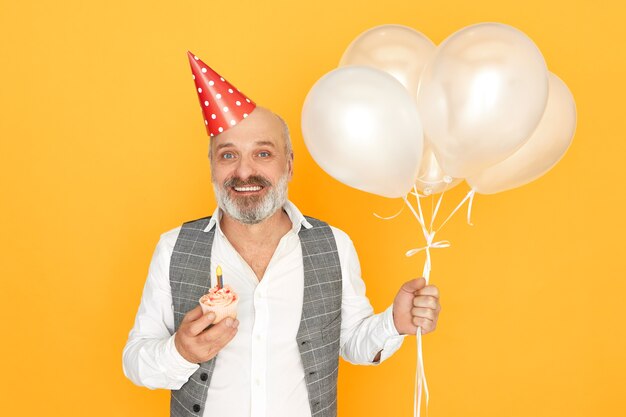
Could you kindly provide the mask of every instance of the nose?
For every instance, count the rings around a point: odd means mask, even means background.
[[[240,158],[237,163],[234,174],[239,178],[245,180],[249,177],[255,173],[254,162],[246,158]]]

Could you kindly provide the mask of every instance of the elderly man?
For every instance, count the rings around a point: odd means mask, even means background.
[[[210,158],[212,181],[218,206],[212,216],[189,222],[162,235],[153,257],[138,313],[123,354],[124,374],[138,385],[172,390],[171,416],[256,416],[279,417],[308,416],[336,416],[338,356],[357,364],[379,364],[399,348],[405,335],[415,334],[419,325],[425,334],[435,329],[440,309],[438,289],[433,286],[426,286],[423,278],[406,282],[399,290],[392,304],[385,312],[375,315],[365,293],[358,260],[353,244],[345,233],[314,218],[306,217],[287,198],[287,185],[293,174],[293,154],[287,127],[282,119],[267,109],[255,105],[237,90],[241,98],[234,101],[254,106],[232,123],[223,115],[212,118],[222,122],[221,129],[211,126]],[[227,318],[214,325],[215,314],[203,314],[197,301],[208,289],[218,263],[224,271],[224,281],[235,289],[239,297],[238,319]],[[219,78],[226,88],[232,86],[193,56],[192,65],[197,85]],[[220,104],[221,93],[212,92],[215,103],[200,97],[206,108]],[[205,113],[205,120],[211,120],[213,113]]]

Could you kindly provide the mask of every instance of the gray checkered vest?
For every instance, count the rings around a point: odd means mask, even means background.
[[[335,241],[331,228],[325,223],[313,218],[305,217],[313,227],[309,229],[302,227],[299,235],[302,249],[304,272],[303,306],[300,325],[296,338],[301,356],[312,417],[335,417],[337,413],[337,386],[342,290],[341,270]],[[197,306],[199,298],[208,291],[210,284],[210,258],[215,229],[203,232],[211,218],[207,217],[183,224],[171,256],[170,279],[176,330],[187,312]],[[179,390],[171,390],[171,417],[192,417],[203,416],[207,392],[218,355],[212,359],[201,364],[199,368]]]

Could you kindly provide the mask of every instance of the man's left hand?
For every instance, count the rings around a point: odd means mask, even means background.
[[[421,329],[421,334],[425,334],[435,330],[441,307],[439,300],[439,289],[433,285],[426,285],[426,280],[423,278],[418,278],[404,283],[395,298],[393,305],[393,315],[395,327],[400,334],[411,334],[415,335],[419,326]]]

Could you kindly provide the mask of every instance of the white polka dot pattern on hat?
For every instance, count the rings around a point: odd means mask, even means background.
[[[239,90],[195,55],[188,53],[193,78],[199,99],[207,132],[211,136],[216,135],[236,126],[239,122],[247,117],[255,108],[256,104],[248,98]],[[221,82],[217,82],[218,78]]]

